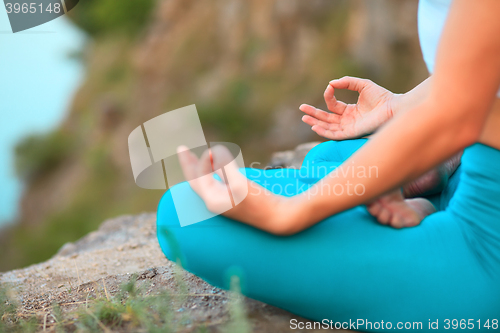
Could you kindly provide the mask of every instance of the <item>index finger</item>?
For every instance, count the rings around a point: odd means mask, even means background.
[[[340,120],[340,116],[336,114],[330,113],[327,112],[307,104],[303,104],[298,108],[302,111],[310,116],[322,121],[329,122],[339,122]]]

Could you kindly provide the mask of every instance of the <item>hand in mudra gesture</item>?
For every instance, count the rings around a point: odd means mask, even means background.
[[[343,78],[331,81],[324,93],[325,101],[330,112],[327,112],[310,105],[304,104],[300,106],[300,110],[307,114],[301,119],[306,123],[311,126],[313,131],[319,135],[328,139],[335,140],[341,140],[358,138],[371,133],[393,116],[395,104],[400,95],[393,93],[369,80],[351,77],[343,77]],[[346,89],[358,92],[359,96],[358,100],[356,104],[347,104],[336,99],[334,94],[336,89]]]
[[[340,79],[331,81],[324,93],[325,101],[330,112],[323,111],[312,106],[304,104],[300,106],[300,110],[306,113],[302,120],[311,126],[313,131],[319,135],[332,140],[342,140],[358,138],[371,133],[390,119],[398,112],[412,107],[414,103],[425,95],[426,89],[418,89],[403,95],[395,94],[366,79],[345,77]],[[449,177],[459,164],[459,155],[457,158],[430,171],[416,180],[403,186],[403,191],[399,189],[382,196],[367,204],[368,210],[380,223],[389,225],[398,228],[418,225],[424,217],[434,212],[435,208],[428,200],[414,197],[439,191],[444,187]],[[336,89],[346,89],[358,92],[359,96],[356,104],[347,104],[336,99],[334,94]]]

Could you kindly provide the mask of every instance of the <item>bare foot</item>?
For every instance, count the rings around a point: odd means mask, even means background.
[[[390,225],[395,228],[410,227],[418,225],[427,216],[437,211],[430,201],[423,198],[418,198],[418,196],[433,194],[443,190],[447,183],[449,178],[459,165],[462,152],[456,155],[447,161],[423,175],[414,181],[404,186],[402,190],[396,190],[380,197],[371,203],[367,205],[368,210],[381,224]]]
[[[404,199],[402,191],[398,189],[390,193],[379,198],[373,202],[367,205],[368,211],[382,224],[391,226],[395,228],[412,227],[420,224],[421,221],[427,216],[437,211],[430,201],[422,198],[408,199]]]

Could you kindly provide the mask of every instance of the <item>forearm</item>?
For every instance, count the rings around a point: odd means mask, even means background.
[[[232,192],[233,197],[246,197],[241,203],[235,206],[230,210],[223,214],[227,217],[245,223],[257,228],[276,235],[283,235],[287,234],[288,225],[291,221],[290,217],[298,214],[299,207],[288,206],[289,202],[288,198],[280,195],[276,195],[260,185],[252,181],[245,178],[245,186],[231,187],[231,191],[244,191],[239,193]],[[245,194],[245,188],[249,191]]]

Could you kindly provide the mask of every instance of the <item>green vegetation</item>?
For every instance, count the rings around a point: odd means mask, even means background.
[[[110,295],[106,289],[98,294],[97,288],[95,297],[91,297],[74,312],[64,312],[59,304],[54,303],[50,309],[43,313],[38,318],[34,315],[28,316],[23,316],[18,313],[18,305],[12,300],[15,298],[10,289],[4,286],[0,286],[0,313],[4,315],[0,319],[0,333],[32,332],[41,331],[43,327],[60,332],[74,331],[83,332],[110,332],[116,330],[123,332],[136,332],[165,333],[182,331],[186,323],[189,323],[184,312],[176,314],[175,309],[182,307],[187,300],[188,292],[184,280],[184,271],[177,264],[174,271],[177,293],[171,293],[165,290],[152,295],[146,295],[145,288],[138,287],[137,276],[133,276],[126,282],[122,284],[119,291],[114,295]],[[234,333],[251,333],[251,325],[246,315],[243,301],[243,297],[240,293],[239,280],[236,276],[231,278],[231,296],[228,304],[229,320],[223,327],[223,332]],[[196,328],[196,332],[202,333],[209,331],[202,325]],[[47,317],[53,319],[51,324],[46,321]]]
[[[12,302],[10,300],[7,289],[2,287],[0,287],[0,314],[2,314],[0,322],[0,332],[2,332],[6,331],[6,326],[8,325],[5,323],[12,321],[13,317],[15,316],[16,310],[16,305]]]
[[[12,299],[14,299],[12,291],[8,288],[6,286],[0,285],[0,333],[7,332],[18,333],[28,333],[35,332],[37,327],[37,322],[36,317],[32,316],[25,318],[18,318],[17,313],[18,304]]]
[[[54,319],[56,332],[74,331],[75,326],[81,332],[96,332],[103,331],[107,332],[111,329],[121,328],[131,332],[140,329],[149,332],[174,332],[173,311],[171,307],[172,297],[166,290],[156,295],[146,296],[137,289],[135,275],[128,282],[123,284],[118,294],[112,297],[101,293],[96,299],[89,299],[87,304],[81,306],[76,315],[76,321],[73,314],[63,313],[58,303],[53,305],[50,312],[50,317]],[[27,319],[18,317],[16,313],[17,304],[12,303],[7,296],[7,288],[0,288],[0,312],[5,313],[0,322],[0,332],[29,332],[34,332],[40,324],[35,316]]]
[[[245,138],[251,137],[256,133],[263,133],[271,124],[264,122],[253,112],[252,108],[248,106],[248,101],[255,89],[251,85],[251,80],[245,81],[240,80],[231,83],[216,102],[201,106],[199,113],[202,124],[217,133],[223,133],[224,139],[230,142],[244,142]]]
[[[148,19],[155,4],[155,0],[130,0],[118,2],[114,0],[85,0],[78,3],[74,10],[70,11],[69,16],[73,21],[78,26],[92,36],[99,36],[112,33],[124,33],[130,35],[134,35],[141,31]]]
[[[60,130],[45,134],[32,135],[25,138],[16,146],[15,153],[15,163],[18,176],[22,179],[29,182],[43,176],[55,168],[70,155],[73,145],[73,140],[70,134]]]
[[[244,298],[241,293],[240,281],[239,276],[233,275],[230,282],[231,286],[231,296],[229,306],[230,320],[225,326],[223,331],[229,333],[249,333],[253,330],[250,322],[246,314],[244,304]]]
[[[133,276],[128,282],[123,284],[120,291],[117,295],[109,298],[103,295],[92,303],[89,307],[82,307],[78,313],[78,318],[75,324],[81,332],[89,332],[106,331],[106,329],[125,328],[129,328],[130,331],[134,330],[144,330],[148,332],[174,332],[173,328],[175,327],[173,320],[172,297],[168,292],[164,291],[157,295],[145,296],[137,289],[136,282],[136,276]]]

